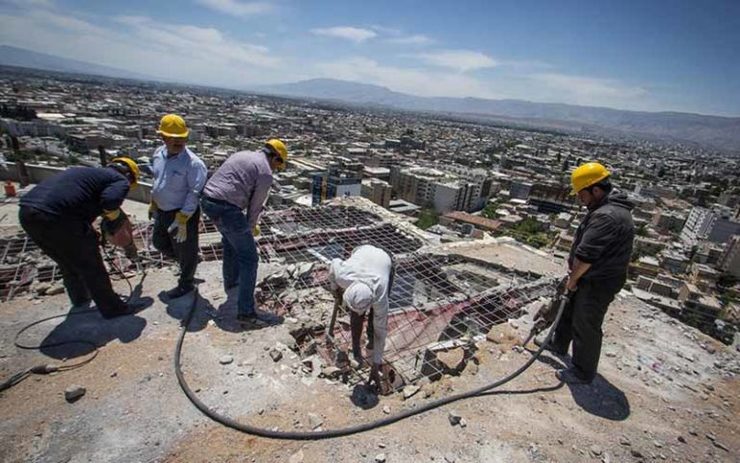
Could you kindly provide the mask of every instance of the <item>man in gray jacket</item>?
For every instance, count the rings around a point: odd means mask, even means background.
[[[573,173],[571,179],[574,193],[589,210],[576,231],[568,262],[570,270],[565,288],[571,293],[571,299],[556,329],[553,341],[546,348],[559,354],[565,354],[573,341],[573,367],[557,372],[558,377],[564,382],[586,384],[591,383],[596,376],[603,336],[601,327],[609,305],[625,283],[633,246],[634,228],[631,212],[634,206],[624,194],[613,189],[609,171],[601,164],[594,162],[579,166]]]
[[[241,322],[259,324],[270,320],[256,312],[254,295],[258,265],[258,255],[255,239],[259,234],[258,220],[268,196],[273,179],[273,172],[284,169],[287,163],[288,152],[283,142],[277,139],[270,139],[260,150],[238,152],[230,156],[206,183],[201,200],[201,205],[204,212],[214,223],[222,235],[223,253],[223,275],[225,291],[238,286],[237,319]]]

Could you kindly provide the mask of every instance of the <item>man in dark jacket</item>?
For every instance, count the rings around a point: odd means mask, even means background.
[[[571,179],[574,193],[589,210],[576,231],[568,262],[570,270],[565,288],[571,293],[571,299],[556,329],[552,343],[545,347],[559,354],[565,354],[573,341],[573,367],[557,372],[558,377],[565,382],[589,384],[596,376],[602,341],[602,324],[609,305],[625,283],[633,246],[634,228],[631,212],[634,206],[624,194],[613,189],[610,180],[610,173],[603,165],[594,162],[579,166],[573,173]]]
[[[104,318],[113,318],[134,312],[114,291],[98,248],[98,237],[91,224],[97,217],[102,215],[105,229],[114,233],[127,218],[120,208],[132,185],[137,184],[139,172],[136,163],[128,158],[116,158],[105,168],[74,167],[43,181],[20,199],[19,219],[23,228],[39,248],[57,263],[61,271],[65,288],[73,306],[81,306],[93,300]]]

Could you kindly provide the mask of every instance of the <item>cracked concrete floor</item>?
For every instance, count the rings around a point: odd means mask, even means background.
[[[368,433],[327,441],[305,442],[268,440],[244,435],[214,423],[200,414],[179,390],[171,360],[179,325],[192,300],[185,297],[168,305],[158,299],[161,291],[175,285],[175,276],[167,269],[150,272],[143,283],[144,297],[151,298],[151,305],[136,316],[105,322],[96,314],[72,316],[46,323],[27,332],[24,342],[81,337],[103,345],[97,359],[81,369],[43,377],[32,377],[0,395],[0,460],[47,462],[228,462],[373,461],[382,453],[388,461],[524,462],[529,461],[735,461],[740,449],[738,415],[738,350],[719,344],[695,330],[681,325],[631,296],[620,297],[609,311],[600,378],[591,386],[558,386],[552,368],[562,360],[546,356],[500,392],[457,403]],[[479,343],[480,368],[421,387],[421,391],[406,401],[400,394],[381,398],[378,405],[365,411],[351,404],[349,387],[302,372],[299,358],[285,347],[291,340],[287,323],[254,331],[243,331],[233,320],[235,308],[220,288],[219,263],[200,265],[202,301],[185,343],[183,362],[187,380],[205,402],[229,416],[268,428],[311,431],[311,414],[317,415],[325,429],[376,419],[421,403],[488,383],[519,367],[529,354],[511,349],[511,344]],[[42,353],[17,350],[11,342],[17,330],[31,321],[65,311],[66,297],[61,295],[35,300],[20,298],[0,308],[0,378],[24,368],[81,353],[80,345]],[[64,400],[64,390],[73,383],[87,388],[87,394],[71,405]],[[451,409],[466,419],[467,427],[451,426],[447,417]],[[273,347],[283,350],[283,358],[275,363],[268,353]],[[118,291],[127,293],[125,283],[115,282]],[[221,364],[223,356],[232,356],[232,362]]]

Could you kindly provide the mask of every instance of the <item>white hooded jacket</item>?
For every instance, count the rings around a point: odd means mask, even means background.
[[[390,277],[392,270],[392,262],[390,257],[385,251],[370,245],[363,245],[354,249],[350,258],[346,260],[336,259],[332,261],[329,277],[332,290],[339,288],[345,290],[355,282],[363,283],[371,289],[372,299],[367,306],[372,305],[373,311],[373,361],[377,364],[381,363],[387,335],[387,320],[389,308],[388,294]]]

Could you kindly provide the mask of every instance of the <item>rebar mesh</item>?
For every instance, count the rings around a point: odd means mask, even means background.
[[[389,299],[388,336],[383,359],[404,382],[412,382],[422,377],[438,377],[448,371],[449,366],[437,360],[437,353],[461,348],[467,357],[472,343],[488,332],[492,326],[520,316],[523,307],[534,300],[549,293],[552,288],[550,280],[527,281],[519,276],[457,256],[419,255],[413,254],[396,259],[394,284]],[[293,330],[304,357],[318,353],[325,362],[334,363],[337,352],[348,352],[352,349],[348,314],[344,308],[339,308],[338,321],[331,336],[332,342],[327,342],[327,328],[334,305],[334,299],[328,288],[328,264],[299,264],[290,265],[267,276],[258,287],[258,304],[261,309],[302,321],[303,329]],[[369,353],[366,348],[362,355],[368,360]]]

